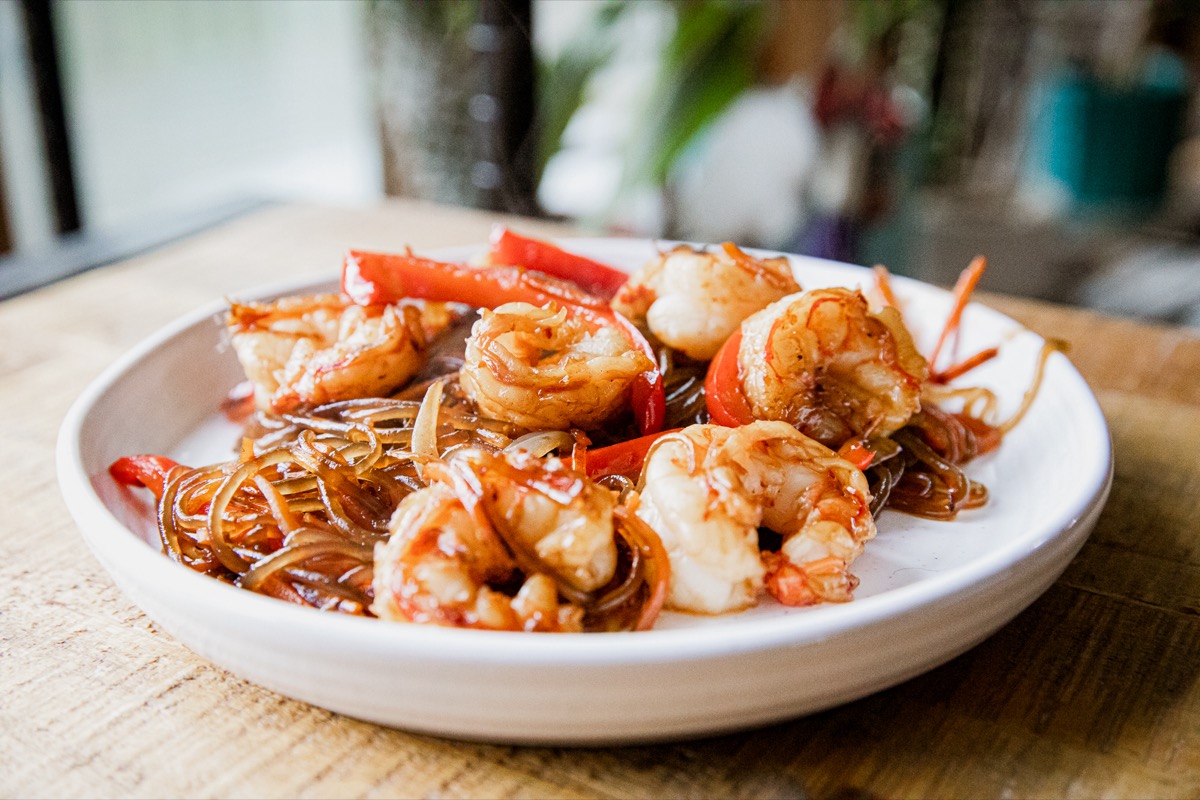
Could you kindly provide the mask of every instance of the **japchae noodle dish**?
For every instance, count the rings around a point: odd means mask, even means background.
[[[340,293],[231,304],[225,323],[247,382],[230,394],[226,411],[244,421],[245,433],[227,463],[189,467],[151,453],[120,458],[109,470],[117,481],[154,492],[163,551],[183,565],[238,587],[320,609],[406,622],[499,630],[562,632],[648,630],[663,609],[702,614],[731,613],[764,602],[801,606],[850,600],[857,582],[851,566],[876,533],[876,519],[884,508],[943,521],[987,503],[987,489],[964,474],[963,465],[996,448],[1033,399],[1049,345],[1020,411],[999,422],[994,394],[957,380],[997,354],[995,348],[952,359],[963,308],[984,267],[980,259],[964,272],[935,348],[919,353],[882,267],[864,290],[801,287],[786,257],[756,257],[732,245],[665,249],[633,275],[499,227],[476,263],[443,263],[412,254],[348,253]]]

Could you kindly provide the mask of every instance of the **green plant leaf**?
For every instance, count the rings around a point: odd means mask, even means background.
[[[675,160],[702,130],[724,111],[731,102],[753,82],[755,58],[763,25],[763,5],[756,3],[735,3],[716,0],[676,3],[677,28],[663,55],[662,66],[649,104],[645,130],[631,149],[624,183],[628,187],[645,184],[663,185]]]
[[[562,147],[562,137],[572,116],[584,103],[591,77],[612,58],[616,45],[612,30],[627,4],[620,2],[610,2],[601,7],[589,24],[582,26],[557,59],[539,62],[538,83],[538,107],[539,143],[536,171],[539,180],[550,157]]]

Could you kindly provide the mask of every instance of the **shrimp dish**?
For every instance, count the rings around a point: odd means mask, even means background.
[[[885,270],[877,268],[867,286],[804,288],[786,256],[759,256],[731,244],[665,248],[632,274],[499,227],[486,253],[471,263],[440,262],[411,253],[348,252],[340,292],[231,304],[225,322],[228,342],[246,377],[224,406],[243,430],[225,462],[183,465],[162,454],[135,453],[116,460],[108,471],[119,484],[153,493],[163,553],[181,565],[237,587],[319,610],[407,624],[535,633],[646,631],[667,611],[701,615],[734,614],[764,603],[803,608],[852,601],[857,583],[854,562],[887,528],[878,524],[884,511],[946,521],[987,506],[988,489],[963,471],[966,464],[995,450],[1033,402],[1050,344],[1019,410],[1001,422],[995,395],[962,379],[999,352],[993,347],[956,361],[951,355],[965,305],[984,267],[980,258],[964,272],[935,346],[921,352]]]

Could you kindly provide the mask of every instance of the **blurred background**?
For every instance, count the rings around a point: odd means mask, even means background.
[[[0,0],[0,298],[123,257],[273,202],[367,205],[391,196],[562,219],[594,233],[735,242],[871,265],[945,285],[979,252],[990,258],[983,288],[1101,309],[1114,314],[1200,326],[1200,121],[1194,97],[1200,54],[1200,0],[306,0],[302,2]]]

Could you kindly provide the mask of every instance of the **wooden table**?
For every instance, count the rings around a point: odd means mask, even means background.
[[[1025,613],[977,648],[926,675],[858,702],[785,724],[706,740],[613,749],[516,748],[456,742],[387,729],[339,716],[262,690],[202,661],[159,630],[120,594],[84,546],[58,495],[53,459],[57,429],[71,401],[115,357],[163,324],[228,292],[272,281],[334,275],[345,248],[429,247],[483,241],[494,218],[478,213],[398,202],[365,212],[287,206],[256,213],[194,238],[0,304],[0,705],[0,796],[104,796],[773,797],[1200,797],[1200,336],[1194,331],[1140,325],[1079,311],[996,296],[986,300],[1041,333],[1069,340],[1073,359],[1097,393],[1112,428],[1117,469],[1111,498],[1094,534],[1062,578]],[[554,229],[529,223],[527,231],[550,234]]]

